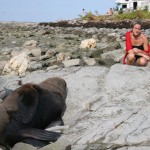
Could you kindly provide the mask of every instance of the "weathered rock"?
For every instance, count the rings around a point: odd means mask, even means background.
[[[81,59],[72,59],[70,60],[65,60],[61,63],[63,63],[65,67],[78,66],[80,66],[82,63]]]
[[[90,39],[88,39],[81,41],[81,43],[79,47],[82,48],[95,48],[96,46],[96,40],[92,38]]]
[[[59,68],[59,66],[58,65],[54,65],[52,66],[47,68],[46,70],[60,69]]]
[[[7,63],[7,61],[3,60],[5,61],[0,61],[0,71],[2,71],[4,67]]]
[[[115,50],[113,51],[109,51],[103,54],[101,54],[101,58],[104,60],[110,59],[114,60],[115,63],[121,63],[124,56],[124,51],[122,50]]]
[[[14,150],[36,150],[36,148],[28,144],[22,143],[18,143],[11,149]]]
[[[89,58],[87,59],[88,58],[84,59],[84,63],[89,66],[93,66],[96,65],[96,62],[94,58]]]
[[[7,84],[7,80],[6,80],[2,77],[0,77],[0,91],[3,91],[6,84]]]
[[[67,139],[61,138],[59,140],[54,143],[48,145],[44,147],[39,149],[40,150],[71,150],[71,144],[70,143]]]
[[[39,58],[41,55],[41,49],[39,48],[35,48],[31,50],[31,52],[33,55],[34,56]]]
[[[19,74],[17,75],[24,76],[26,72],[26,68],[27,69],[29,64],[29,60],[26,53],[21,53],[21,54],[14,57],[6,64],[3,70],[3,73],[11,73],[13,71],[17,71],[15,72]]]
[[[34,61],[33,60],[30,64],[30,67],[27,68],[31,71],[34,71],[42,68],[42,63]]]
[[[26,41],[23,45],[23,47],[30,49],[33,49],[37,47],[38,42],[35,40],[29,40],[31,41]]]
[[[60,52],[60,53],[56,55],[56,57],[58,61],[62,61],[65,60],[65,53]]]
[[[5,87],[7,83],[7,80],[3,79],[5,78],[0,77],[0,99],[3,99],[4,98],[6,94]]]
[[[130,147],[126,146],[126,147],[116,149],[119,150],[149,150],[150,148],[150,147],[144,146],[137,146],[139,147],[135,146],[128,146]]]
[[[150,70],[146,67],[137,67],[125,65],[117,64],[119,65],[114,65],[109,69],[105,67],[91,66],[93,67],[76,67],[66,68],[59,70],[51,70],[47,72],[43,71],[33,72],[29,74],[22,78],[24,83],[29,82],[33,82],[37,83],[49,77],[55,76],[59,76],[65,79],[68,85],[67,108],[63,118],[65,125],[69,125],[69,128],[64,131],[63,137],[70,141],[70,143],[72,146],[71,150],[77,150],[77,148],[81,148],[81,150],[87,150],[92,148],[96,150],[100,148],[103,149],[116,149],[120,147],[124,150],[127,146],[125,145],[131,145],[127,148],[132,150],[141,148],[148,149],[149,147],[148,142],[149,144],[149,131],[150,107],[149,109],[150,89],[149,84],[150,78],[149,74]],[[4,78],[10,80],[6,75]]]

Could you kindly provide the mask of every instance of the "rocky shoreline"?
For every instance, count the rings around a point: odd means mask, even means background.
[[[54,22],[56,23],[52,22],[43,22],[39,23],[39,25],[58,27],[80,27],[82,26],[84,28],[89,28],[93,27],[100,28],[109,28],[114,29],[118,28],[120,29],[127,28],[125,29],[131,28],[132,22],[134,20],[129,20],[129,19],[117,21],[111,20],[109,20],[105,19],[107,20],[102,19],[101,21],[87,21],[79,19],[75,19],[77,20],[64,21]],[[142,20],[142,23],[143,29],[149,29],[150,24],[150,20],[148,19],[144,20]]]
[[[125,51],[125,34],[128,29],[122,28],[124,29],[115,28],[117,29],[109,28],[101,28],[91,27],[86,28],[82,26],[76,27],[55,27],[50,24],[34,23],[16,23],[13,22],[9,23],[0,23],[0,55],[0,71],[2,75],[7,74],[17,74],[24,75],[26,71],[33,71],[39,69],[48,69],[46,70],[62,67],[74,66],[97,65],[111,66],[116,63],[122,63],[122,59],[124,55]],[[20,62],[24,63],[22,66],[26,66],[26,68],[22,68],[22,71],[18,72],[19,68],[16,64]],[[144,30],[145,34],[150,38],[150,29]],[[15,58],[18,54],[21,54],[24,53],[24,55],[18,56],[21,59]],[[91,41],[91,45],[89,44]],[[18,65],[21,66],[21,64]]]
[[[113,25],[112,28],[96,28],[96,22],[94,27],[90,27],[86,28],[82,26],[83,22],[80,20],[79,26],[71,27],[62,27],[63,25],[59,27],[59,22],[51,24],[47,23],[17,23],[13,22],[7,23],[0,23],[0,55],[0,71],[2,74],[13,73],[18,73],[17,66],[13,67],[13,63],[17,63],[13,57],[24,52],[26,56],[22,56],[27,66],[25,71],[19,74],[25,74],[26,70],[31,71],[38,69],[49,69],[70,66],[98,65],[110,66],[116,63],[121,63],[125,52],[125,33],[131,28],[125,28],[121,29],[117,28],[113,29]],[[65,21],[69,24],[76,25],[78,20],[72,20],[70,21]],[[143,30],[150,40],[150,29]],[[89,39],[93,40],[92,46],[88,45]],[[7,62],[10,60],[11,64]],[[90,22],[87,23],[90,25]],[[124,22],[121,23],[124,24]]]

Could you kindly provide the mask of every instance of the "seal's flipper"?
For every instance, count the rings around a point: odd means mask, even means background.
[[[35,139],[29,138],[25,138],[27,139],[23,139],[22,142],[25,143],[29,144],[37,148],[40,148],[49,144],[49,142],[47,141],[43,141]]]
[[[28,129],[24,129],[17,132],[11,133],[7,133],[6,138],[6,142],[11,146],[12,146],[18,142],[22,142],[26,139],[36,139],[38,142],[38,140],[48,142],[55,142],[61,135],[61,133],[60,133],[49,131],[44,130],[40,129],[30,128]]]
[[[20,131],[20,135],[21,134],[23,138],[32,138],[41,140],[46,141],[55,142],[61,135],[61,133],[60,133],[49,131],[44,130],[40,129],[31,128],[29,129],[24,129]]]

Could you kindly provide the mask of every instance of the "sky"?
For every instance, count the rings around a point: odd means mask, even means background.
[[[115,5],[115,0],[0,0],[0,21],[6,21],[25,22],[52,22],[64,20],[69,20],[77,18],[80,18],[79,15],[82,15],[82,9],[86,10],[85,11],[85,12],[89,12],[91,11],[94,15],[96,11],[100,14],[102,15],[107,13],[110,8],[115,8],[116,4]]]

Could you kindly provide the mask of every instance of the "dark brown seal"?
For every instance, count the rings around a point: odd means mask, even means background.
[[[4,101],[0,106],[0,142],[8,145],[12,146],[18,142],[23,142],[31,144],[39,147],[44,146],[47,142],[51,141],[52,142],[57,140],[60,135],[61,134],[49,131],[43,130],[49,126],[59,125],[63,125],[62,115],[64,114],[66,107],[65,101],[67,94],[67,88],[66,83],[64,79],[57,77],[53,78],[49,78],[39,84],[28,83],[23,85],[11,93]]]

